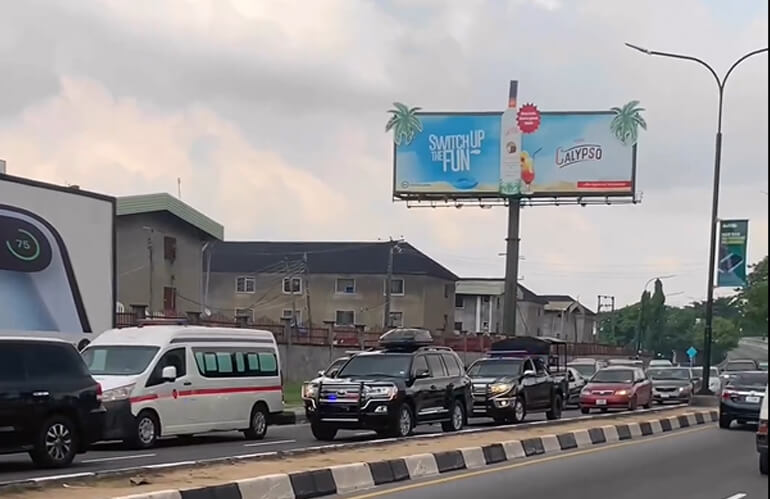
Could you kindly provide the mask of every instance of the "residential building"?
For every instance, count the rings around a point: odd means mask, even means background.
[[[543,336],[550,336],[571,342],[592,343],[596,341],[595,337],[597,321],[596,314],[577,300],[567,295],[542,295],[541,297],[547,301],[542,327],[544,332]]]
[[[370,330],[381,330],[385,324],[386,286],[391,249],[392,261],[390,324],[394,326],[426,327],[439,334],[452,328],[455,283],[457,276],[407,242],[225,242],[216,245],[212,250],[209,302],[211,309],[225,316],[239,316],[256,323],[277,323],[284,319],[294,320],[297,324],[322,326],[327,320],[339,326],[363,326]]]
[[[490,278],[463,278],[456,283],[455,313],[455,331],[464,332],[480,332],[498,334],[514,334],[502,330],[503,307],[505,302],[504,297],[504,279]],[[527,336],[542,336],[541,323],[546,301],[519,283],[517,298],[517,317],[515,334]]]
[[[116,239],[118,308],[125,311],[150,312],[154,314],[183,315],[188,312],[201,312],[203,300],[203,264],[205,250],[210,249],[213,243],[221,241],[224,235],[223,226],[168,193],[121,197],[117,199]]]

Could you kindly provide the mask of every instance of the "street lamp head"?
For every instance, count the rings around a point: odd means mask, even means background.
[[[652,52],[648,49],[629,43],[626,42],[625,45],[628,47],[648,55],[652,55]]]

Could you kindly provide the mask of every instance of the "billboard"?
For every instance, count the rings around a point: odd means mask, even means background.
[[[413,113],[413,128],[394,129],[394,194],[399,197],[423,196],[476,197],[499,197],[500,153],[500,112],[485,113]]]
[[[531,115],[523,121],[521,111],[513,121],[500,112],[474,113],[421,113],[403,106],[403,114],[394,110],[387,129],[394,131],[394,196],[401,198],[442,198],[459,199],[517,197],[546,197],[633,196],[635,191],[636,143],[639,128],[647,128],[635,101],[622,107],[607,111],[567,112],[538,112],[533,105]]]
[[[748,220],[721,220],[719,230],[719,250],[717,268],[717,287],[744,287],[747,282],[746,264]]]
[[[609,111],[594,112],[542,112],[540,126],[535,132],[522,135],[519,193],[523,196],[534,197],[576,196],[580,197],[630,195],[634,194],[636,143],[625,143],[618,138],[615,131],[616,113]]]
[[[70,338],[75,342],[91,333],[98,333],[113,327],[115,306],[115,264],[114,241],[115,199],[111,197],[0,174],[0,330],[49,332]]]

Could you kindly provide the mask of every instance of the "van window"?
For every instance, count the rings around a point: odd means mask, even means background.
[[[193,348],[197,369],[202,376],[210,378],[223,377],[241,377],[278,376],[278,371],[277,357],[274,351],[257,351],[247,348],[209,347]]]
[[[177,372],[177,379],[186,376],[186,353],[184,348],[177,348],[168,351],[164,354],[157,363],[146,385],[147,386],[154,386],[163,383],[162,374],[163,367],[171,366],[175,367]]]

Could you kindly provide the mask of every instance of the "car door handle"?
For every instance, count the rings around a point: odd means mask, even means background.
[[[187,381],[182,384],[185,386],[191,386],[192,384],[191,382]]]
[[[430,388],[430,390],[436,390],[437,388],[437,386],[435,385],[431,385]]]

